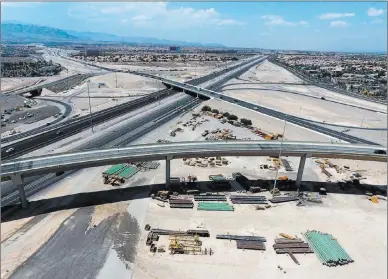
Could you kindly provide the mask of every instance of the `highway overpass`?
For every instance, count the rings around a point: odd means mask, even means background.
[[[169,80],[161,77],[155,77],[165,84],[167,86],[172,89],[179,89],[188,94],[195,96],[201,96],[206,98],[210,98],[219,99],[225,101],[268,115],[282,120],[286,120],[291,123],[338,139],[349,143],[356,144],[364,144],[377,145],[377,143],[341,132],[328,128],[323,125],[319,123],[312,121],[299,117],[290,115],[286,113],[272,109],[253,103],[238,98],[227,96],[222,93],[203,88],[185,83],[178,82]]]
[[[283,156],[301,157],[296,182],[298,188],[301,182],[306,158],[311,157],[337,158],[384,162],[388,161],[386,155],[375,154],[375,150],[384,150],[386,153],[386,149],[379,146],[322,143],[314,142],[283,142],[283,144],[279,141],[200,141],[198,142],[187,142],[156,144],[137,145],[121,148],[116,148],[50,155],[14,160],[6,161],[1,164],[2,177],[11,177],[13,184],[19,188],[19,196],[23,207],[27,207],[28,203],[24,193],[23,178],[27,176],[100,166],[138,161],[166,160],[166,185],[169,186],[170,178],[170,161],[174,159],[217,156],[278,156],[281,147]]]

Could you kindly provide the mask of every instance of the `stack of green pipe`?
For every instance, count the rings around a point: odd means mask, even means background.
[[[198,210],[215,211],[234,211],[234,210],[233,206],[232,206],[227,203],[219,203],[203,202],[199,202],[198,205]]]
[[[110,168],[103,173],[103,174],[110,175],[116,174],[118,172],[122,171],[126,166],[126,164],[117,164],[119,165],[115,165]]]
[[[324,265],[331,266],[343,265],[349,263],[354,262],[350,257],[340,245],[336,239],[332,235],[316,231],[309,231],[304,234],[304,236],[311,247],[317,256]]]
[[[125,168],[119,173],[118,174],[119,177],[127,179],[129,178],[138,172],[139,172],[139,169],[135,167],[127,167]]]

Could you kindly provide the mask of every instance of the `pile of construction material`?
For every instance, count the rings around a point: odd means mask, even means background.
[[[276,140],[283,137],[283,135],[281,134],[273,134],[267,133],[258,128],[254,128],[250,129],[252,133],[258,135],[267,140]]]
[[[262,250],[262,251],[266,250],[266,248],[265,244],[266,240],[264,237],[258,236],[250,236],[230,235],[217,235],[216,237],[217,239],[234,240],[236,241],[236,245],[237,249],[252,250]]]
[[[110,184],[113,186],[118,186],[125,182],[128,179],[140,171],[140,169],[134,166],[133,166],[126,164],[119,164],[113,166],[104,172],[103,171],[104,184]]]
[[[182,128],[178,127],[176,128],[170,132],[170,136],[175,137],[177,132],[183,132],[184,130]]]
[[[141,162],[132,162],[131,164],[139,168],[140,168],[145,171],[157,169],[160,165],[160,163],[159,162],[149,161],[144,162],[140,161]]]
[[[354,262],[341,246],[338,242],[336,238],[329,234],[316,231],[307,231],[304,236],[319,259],[323,265],[330,266],[334,266],[343,265]]]
[[[290,252],[296,254],[300,254],[313,253],[308,243],[304,242],[302,239],[294,237],[289,237],[289,236],[286,238],[279,238],[275,239],[275,243],[273,246],[274,249],[277,254],[285,254]]]
[[[157,233],[150,231],[148,234],[146,242],[146,245],[150,246],[150,252],[156,252],[157,250],[157,248],[154,242],[159,240],[159,236],[158,233]]]
[[[204,138],[207,140],[234,140],[238,138],[232,133],[232,130],[228,129],[224,129],[222,130],[218,128],[218,129],[210,131],[211,135],[207,136],[209,134],[209,131],[207,130],[201,135],[206,136],[208,137]]]
[[[301,198],[305,201],[316,203],[322,203],[322,201],[321,197],[318,193],[312,194],[314,193],[309,193],[303,192]]]
[[[227,203],[209,202],[198,202],[198,210],[209,211],[234,211],[234,210],[233,206]]]
[[[166,252],[166,248],[162,245],[157,248],[155,242],[159,240],[159,236],[168,235],[170,243],[169,249],[172,254],[201,254],[208,255],[208,248],[203,251],[201,250],[202,242],[198,237],[210,237],[210,234],[208,230],[201,229],[199,230],[195,229],[191,229],[186,231],[180,231],[161,229],[155,228],[151,229],[151,227],[148,223],[145,227],[145,231],[149,231],[146,242],[146,245],[150,246],[150,251],[155,253],[156,252]],[[209,254],[211,255],[215,252],[210,249]]]
[[[193,208],[194,206],[194,204],[192,200],[188,198],[171,197],[169,201],[170,207],[171,208]]]
[[[282,164],[286,170],[287,171],[293,171],[293,169],[290,164],[288,160],[283,158],[282,157],[281,162]]]
[[[189,235],[179,234],[171,235],[170,233],[169,238],[170,243],[169,245],[169,249],[171,252],[171,254],[197,254],[201,253],[202,249],[201,250],[202,243],[203,242],[199,240],[199,235]]]
[[[186,231],[167,230],[167,229],[154,228],[150,231],[159,235],[175,235],[179,234],[186,235],[197,235],[203,237],[210,237],[210,234],[208,230],[202,230],[204,229],[198,230],[194,229],[190,229]]]
[[[201,167],[213,167],[227,165],[229,164],[229,162],[226,158],[218,157],[206,157],[202,158],[197,158],[187,159],[183,159],[185,165]]]
[[[272,203],[281,203],[293,201],[297,201],[300,199],[298,195],[295,193],[285,193],[288,195],[282,196],[281,197],[281,193],[279,189],[277,188],[273,188],[275,189],[271,189],[270,192],[273,196],[269,201]]]
[[[231,194],[230,199],[233,204],[268,204],[267,199],[265,196],[244,195],[232,195]]]
[[[151,194],[151,198],[154,199],[164,202],[168,202],[168,200],[170,197],[170,191],[166,190],[163,190],[159,191],[155,194]]]
[[[300,264],[299,262],[294,255],[295,254],[300,254],[313,253],[308,243],[304,242],[302,239],[281,233],[280,235],[284,238],[279,238],[275,239],[275,243],[273,246],[274,249],[277,254],[288,254],[296,264]]]

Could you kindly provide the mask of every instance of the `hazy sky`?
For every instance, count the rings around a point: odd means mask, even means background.
[[[60,3],[50,2],[20,3],[1,3],[1,12],[2,20],[13,20],[71,30],[102,32],[126,36],[138,36],[206,43],[219,43],[232,47],[253,47],[279,49],[315,50],[332,51],[385,51],[387,47],[387,3],[359,2],[331,2],[327,3],[321,2],[251,2],[240,3],[232,2],[185,2],[181,3],[151,2],[133,2],[111,3],[82,2]]]

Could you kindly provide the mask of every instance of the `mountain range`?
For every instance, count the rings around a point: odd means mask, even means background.
[[[70,30],[66,30],[44,26],[29,24],[10,22],[2,22],[1,27],[1,39],[3,43],[65,43],[63,42],[72,43],[127,43],[140,44],[163,45],[192,46],[221,47],[226,47],[220,44],[207,44],[192,42],[185,42],[145,37],[129,36],[120,36],[108,33],[90,32],[83,32]]]

